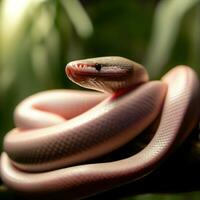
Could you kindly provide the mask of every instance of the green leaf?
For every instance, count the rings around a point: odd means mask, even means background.
[[[155,12],[153,30],[152,36],[146,58],[145,64],[152,78],[153,77],[157,77],[160,73],[162,70],[163,66],[167,63],[170,58],[170,55],[176,41],[179,29],[183,18],[188,11],[198,3],[200,2],[200,0],[164,0],[159,3]]]

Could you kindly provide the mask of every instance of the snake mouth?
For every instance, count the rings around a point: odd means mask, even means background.
[[[75,71],[72,73],[76,76],[87,77],[109,77],[113,78],[118,77],[122,77],[126,75],[128,74],[123,72],[116,73],[112,72],[114,73],[108,72],[103,72],[99,73],[97,72],[81,71]]]

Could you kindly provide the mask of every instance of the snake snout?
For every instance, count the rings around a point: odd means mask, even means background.
[[[69,79],[74,82],[74,81],[77,82],[75,81],[80,81],[78,76],[76,75],[74,67],[74,64],[70,62],[69,65],[68,63],[65,69],[65,71]]]
[[[68,77],[71,77],[73,75],[73,71],[71,66],[68,64],[65,69],[65,71]]]

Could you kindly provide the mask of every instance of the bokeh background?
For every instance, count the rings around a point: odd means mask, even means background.
[[[176,65],[181,64],[189,65],[195,69],[200,76],[200,0],[109,0],[94,1],[84,0],[0,0],[0,144],[1,148],[4,135],[14,126],[12,116],[13,111],[16,105],[24,98],[39,91],[60,88],[79,88],[67,80],[64,71],[65,66],[69,61],[84,58],[111,55],[117,55],[127,57],[145,65],[152,79],[158,79],[168,70]],[[165,195],[155,194],[139,195],[125,199],[143,200],[158,199],[200,199],[200,192],[192,192],[190,193]],[[0,191],[0,199],[15,199],[12,195]]]

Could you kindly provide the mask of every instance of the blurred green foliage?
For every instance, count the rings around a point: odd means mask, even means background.
[[[200,5],[199,0],[130,0],[91,1],[85,0],[80,1],[76,0],[4,0],[0,0],[0,119],[0,140],[2,140],[7,131],[14,127],[12,118],[12,114],[15,107],[22,99],[36,92],[43,90],[59,88],[79,88],[67,80],[64,71],[66,63],[72,60],[76,59],[109,55],[118,55],[130,58],[141,63],[145,64],[152,78],[158,78],[169,69],[178,64],[184,64],[192,66],[200,75],[200,26],[199,22],[200,16]],[[143,195],[129,199],[182,199],[183,195],[187,199],[196,199],[200,198],[198,193],[191,194],[175,195],[169,197],[165,195]]]

